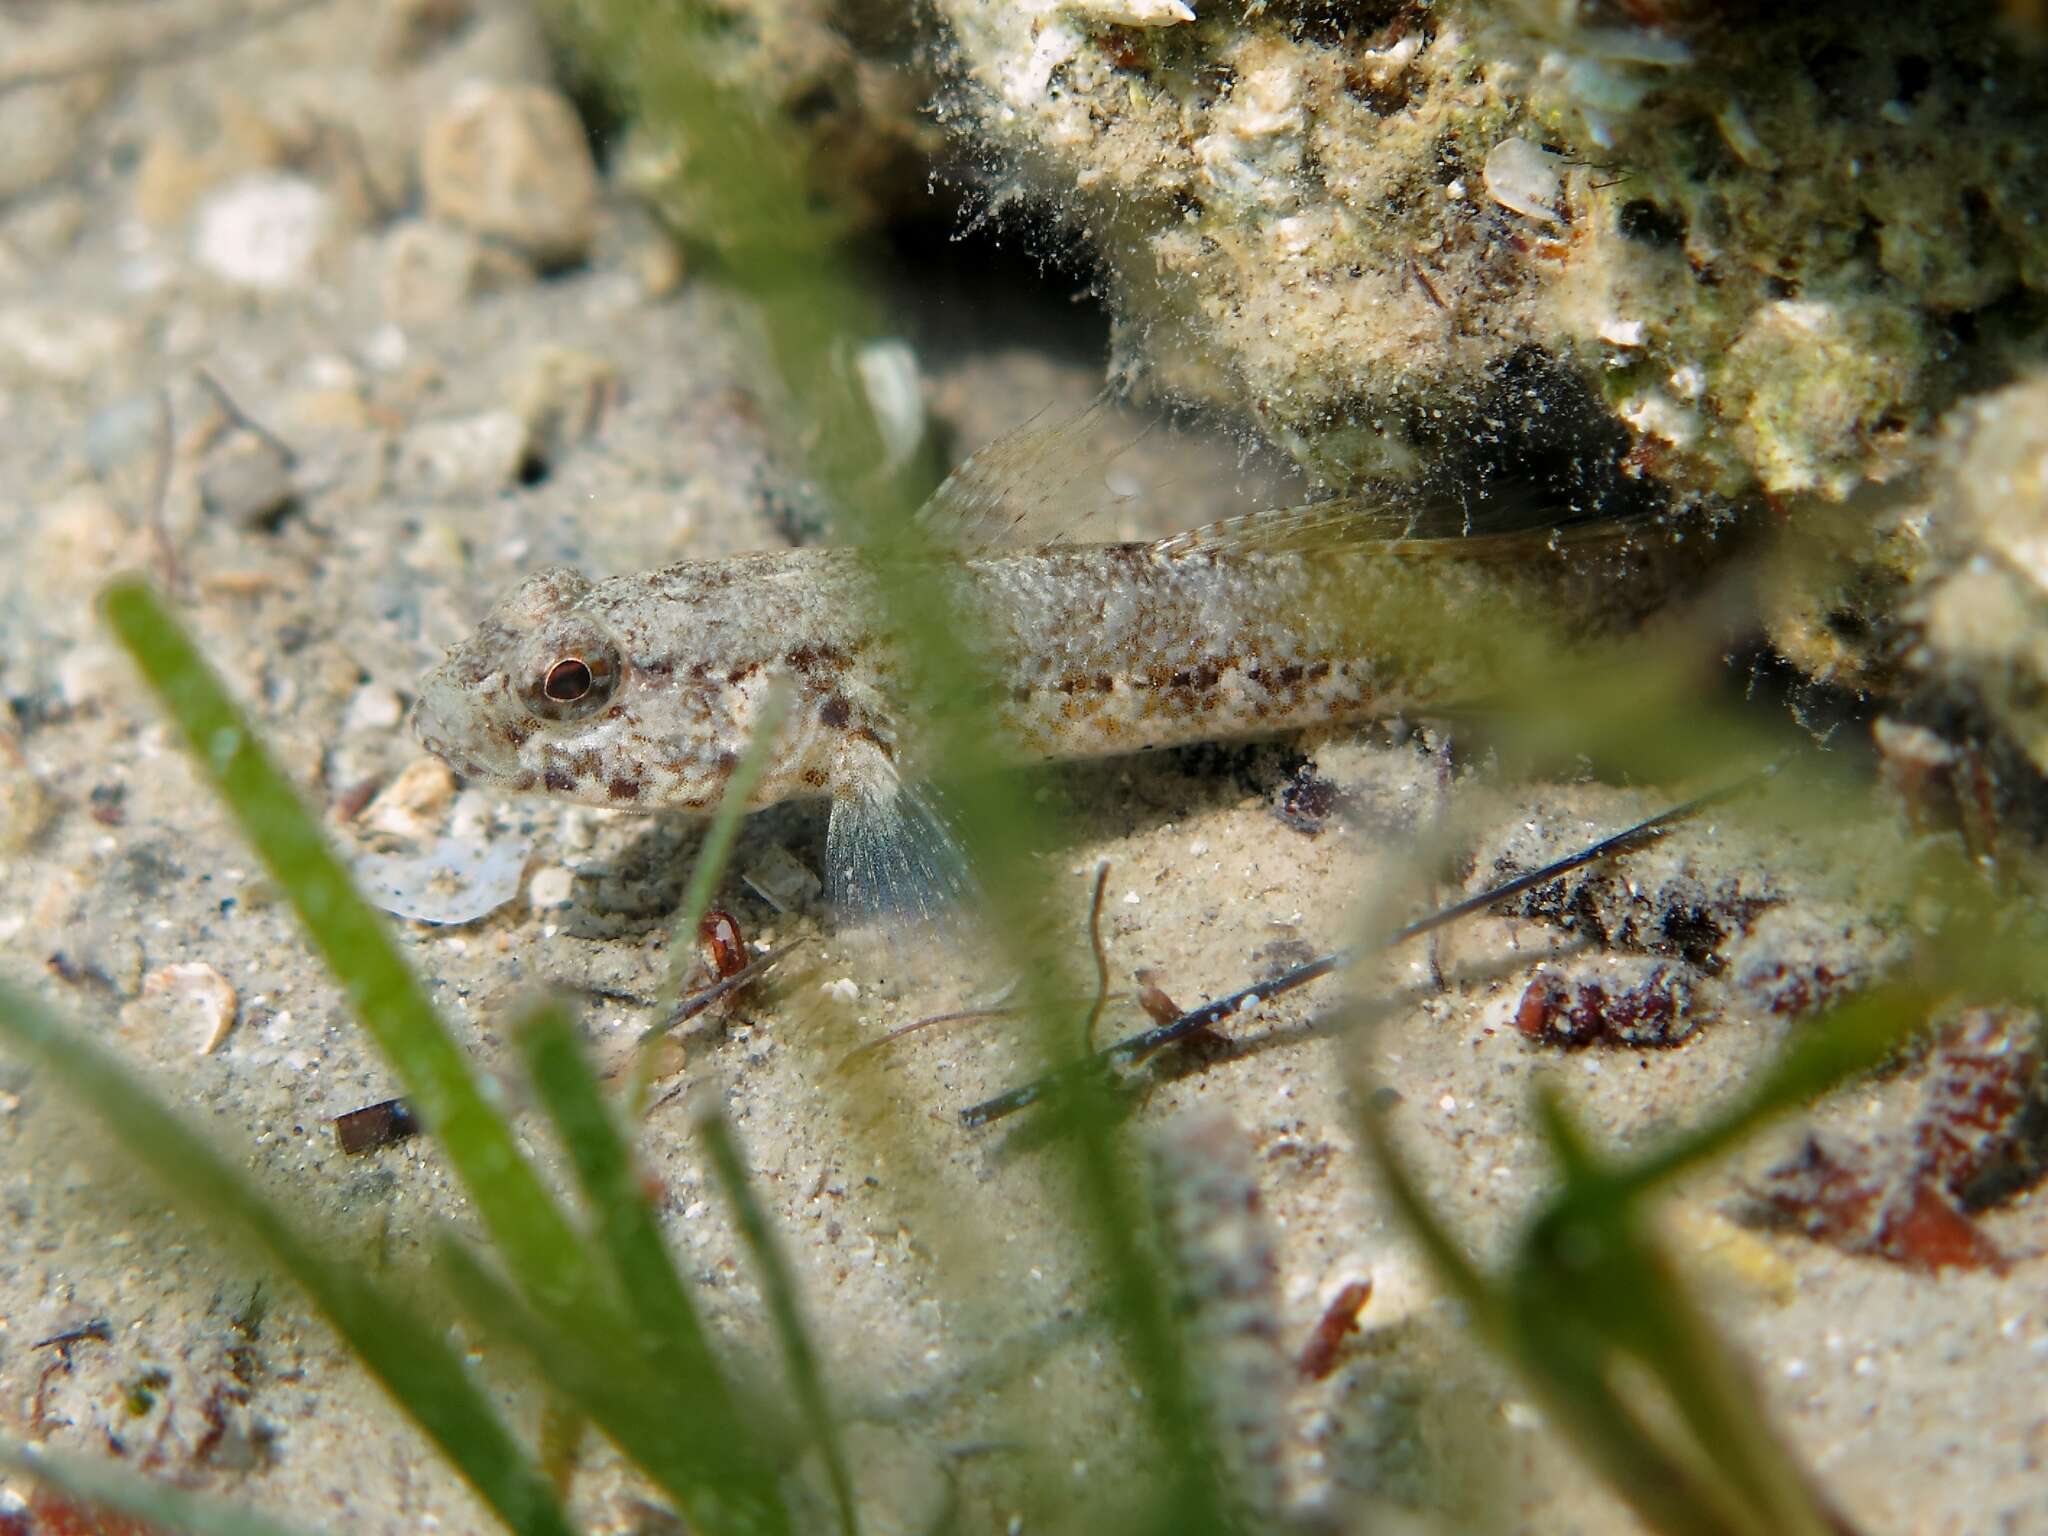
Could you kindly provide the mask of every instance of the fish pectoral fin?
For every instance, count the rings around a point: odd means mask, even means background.
[[[837,768],[827,831],[827,891],[833,906],[856,923],[882,919],[937,921],[960,903],[969,890],[966,860],[931,786],[905,783],[887,757],[871,744],[859,743],[847,748]]]

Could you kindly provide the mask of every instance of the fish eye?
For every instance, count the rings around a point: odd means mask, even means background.
[[[563,704],[573,704],[583,699],[593,687],[593,675],[589,665],[580,658],[568,656],[558,661],[550,668],[542,686],[543,694],[552,701]]]
[[[536,717],[552,721],[578,720],[602,708],[611,699],[619,674],[618,655],[608,640],[589,626],[577,624],[543,642],[519,691],[525,704]]]

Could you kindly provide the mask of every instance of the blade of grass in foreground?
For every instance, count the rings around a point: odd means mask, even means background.
[[[577,1042],[568,1011],[557,1003],[538,1008],[515,1033],[530,1083],[568,1152],[587,1206],[598,1222],[597,1248],[606,1258],[635,1332],[634,1343],[646,1351],[653,1377],[672,1401],[664,1416],[667,1438],[696,1465],[701,1480],[726,1485],[725,1499],[780,1515],[773,1472],[757,1454],[753,1438],[744,1432],[734,1396],[710,1348],[701,1321],[659,1231],[627,1145],[604,1102],[596,1078]]]
[[[592,1271],[584,1246],[518,1148],[509,1123],[489,1101],[379,914],[365,902],[286,779],[182,628],[143,583],[129,580],[112,586],[102,599],[106,618],[269,871],[288,895],[326,964],[348,993],[357,1020],[367,1029],[456,1170],[507,1264],[537,1303],[566,1310],[597,1304]]]
[[[849,1473],[818,1366],[805,1329],[793,1281],[758,1202],[754,1199],[738,1149],[722,1116],[714,1111],[702,1115],[698,1127],[712,1161],[713,1169],[731,1203],[742,1234],[754,1256],[763,1292],[783,1351],[791,1384],[824,1463],[838,1511],[842,1536],[857,1536],[860,1530]]]
[[[328,1261],[210,1144],[171,1114],[112,1060],[13,989],[0,984],[0,1036],[29,1051],[73,1094],[95,1112],[136,1163],[151,1170],[181,1202],[197,1212],[240,1227],[303,1287],[371,1372],[432,1438],[510,1529],[525,1536],[568,1536],[570,1528],[538,1469],[480,1392],[442,1330],[422,1320],[355,1270]]]
[[[564,1332],[535,1312],[464,1241],[444,1231],[434,1239],[434,1268],[466,1316],[491,1340],[526,1352],[558,1394],[599,1428],[690,1520],[692,1530],[729,1536],[782,1536],[790,1527],[778,1499],[760,1499],[755,1488],[706,1474],[703,1448],[686,1444],[670,1419],[670,1396],[648,1361]],[[740,1416],[730,1427],[732,1432],[764,1440],[758,1424]]]
[[[1563,1179],[1527,1228],[1504,1274],[1482,1275],[1440,1223],[1395,1150],[1381,1113],[1367,1110],[1362,1129],[1394,1202],[1491,1344],[1514,1364],[1579,1450],[1654,1529],[1678,1536],[1731,1536],[1765,1532],[1838,1533],[1848,1528],[1771,1430],[1748,1376],[1720,1340],[1645,1225],[1642,1198],[1659,1183],[1751,1134],[1768,1119],[1881,1063],[1925,1016],[1929,994],[1922,985],[1873,991],[1810,1023],[1738,1105],[1630,1163],[1610,1163],[1586,1140],[1553,1092],[1539,1092],[1535,1111]],[[1659,1405],[1621,1389],[1624,1364]],[[1354,1084],[1360,1103],[1371,1103],[1370,1084]],[[1959,964],[1967,970],[1970,945],[1958,940]]]
[[[88,1458],[54,1454],[0,1437],[0,1469],[16,1471],[75,1502],[100,1510],[111,1510],[158,1527],[190,1532],[200,1536],[298,1536],[293,1527],[250,1514]]]

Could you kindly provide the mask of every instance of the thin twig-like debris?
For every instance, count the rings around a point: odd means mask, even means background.
[[[1761,774],[1702,795],[1635,824],[1563,858],[1490,887],[1393,930],[1381,938],[1329,954],[1190,1010],[1172,1021],[1127,1038],[1024,1085],[960,1111],[961,1122],[970,1129],[986,1125],[1029,1107],[1085,1072],[1102,1073],[1133,1064],[1163,1048],[1216,1025],[1246,1007],[1302,987],[1365,956],[1434,931],[1593,862],[1660,836],[1683,820],[1753,785]]]

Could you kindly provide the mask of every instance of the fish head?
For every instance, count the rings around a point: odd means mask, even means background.
[[[530,576],[511,592],[421,680],[411,722],[420,744],[470,779],[517,791],[544,791],[555,796],[598,804],[629,805],[641,795],[633,677],[617,637],[590,599],[593,583],[572,568],[550,568]]]

